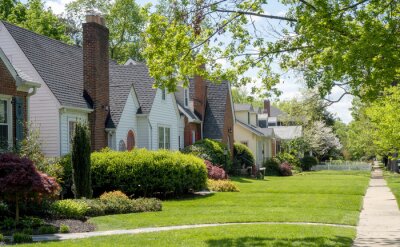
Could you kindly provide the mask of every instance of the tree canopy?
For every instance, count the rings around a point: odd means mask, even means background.
[[[275,68],[285,71],[300,72],[309,88],[318,87],[320,96],[327,96],[335,86],[343,89],[343,95],[330,101],[335,102],[347,94],[357,95],[364,99],[371,99],[394,81],[399,80],[400,56],[398,28],[399,30],[400,5],[399,1],[385,0],[334,0],[330,1],[288,0],[277,0],[289,10],[284,16],[267,13],[272,2],[263,0],[169,0],[166,9],[151,14],[145,35],[144,56],[147,60],[150,73],[157,81],[157,85],[174,90],[179,81],[187,82],[195,74],[201,75],[213,81],[229,80],[237,86],[249,83],[254,78],[244,73],[257,68],[258,81],[262,83],[262,87],[253,87],[252,92],[263,90],[272,90],[279,81],[279,72]]]

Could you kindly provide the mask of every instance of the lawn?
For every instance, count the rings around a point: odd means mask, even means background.
[[[32,245],[44,246],[77,246],[81,247],[102,246],[200,246],[219,246],[223,247],[240,246],[323,246],[330,247],[351,246],[352,242],[356,235],[355,229],[336,227],[314,226],[282,225],[252,225],[250,226],[224,226],[196,229],[192,229],[134,235],[120,235],[105,237],[98,237],[86,239],[47,243],[37,244]],[[31,245],[22,245],[25,246],[33,246]]]
[[[369,177],[369,172],[346,172],[322,171],[308,173],[291,177],[268,177],[264,180],[257,180],[237,178],[233,179],[242,192],[218,193],[212,195],[176,200],[163,201],[163,210],[159,212],[105,216],[93,218],[89,220],[97,226],[97,230],[130,229],[142,227],[147,227],[190,224],[231,222],[261,222],[265,221],[274,222],[308,222],[331,223],[353,225],[357,224],[362,204],[362,198],[368,185]]]
[[[388,172],[384,172],[384,177],[387,182],[388,186],[391,190],[395,196],[400,209],[400,174]]]

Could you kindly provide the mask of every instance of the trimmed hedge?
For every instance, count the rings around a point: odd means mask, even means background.
[[[234,161],[241,165],[240,166],[244,165],[246,167],[245,168],[253,166],[255,163],[255,159],[254,155],[250,149],[245,145],[240,143],[234,143]]]
[[[141,196],[151,196],[157,193],[165,194],[173,192],[176,195],[184,194],[192,190],[200,190],[206,187],[207,177],[207,170],[204,161],[192,155],[183,154],[179,152],[173,152],[165,150],[155,151],[149,151],[145,149],[136,149],[129,152],[106,151],[93,153],[91,157],[92,165],[92,184],[94,191],[98,194],[112,190],[120,190],[128,195]]]
[[[288,163],[293,166],[300,167],[300,162],[299,158],[292,154],[284,152],[285,153],[279,153],[276,158],[281,162],[279,163]]]
[[[223,166],[225,171],[230,171],[232,161],[231,160],[231,155],[230,151],[224,143],[210,139],[205,138],[196,142],[192,145],[185,147],[181,153],[192,154],[201,158],[205,160],[208,160],[217,166]],[[226,155],[224,155],[224,150],[228,151]]]
[[[277,159],[273,157],[274,158],[269,158],[264,161],[263,166],[264,167],[266,168],[265,173],[267,175],[272,176],[276,176],[280,175],[280,171],[279,168],[280,163]]]
[[[219,192],[238,192],[240,191],[238,187],[231,181],[229,180],[215,180],[209,179],[207,184],[210,191]]]

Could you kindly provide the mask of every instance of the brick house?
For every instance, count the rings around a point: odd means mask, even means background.
[[[190,80],[190,84],[187,88],[179,87],[175,95],[179,110],[181,113],[180,136],[180,148],[193,144],[195,141],[206,138],[217,140],[225,143],[233,155],[234,131],[235,116],[234,112],[230,84],[225,81],[219,84],[209,82],[197,76]]]
[[[28,106],[29,99],[36,91],[40,84],[35,82],[13,66],[4,53],[2,49],[0,49],[0,151],[12,150],[24,138],[27,120],[29,114],[27,104]]]

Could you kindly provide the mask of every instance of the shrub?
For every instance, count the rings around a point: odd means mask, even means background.
[[[62,233],[69,233],[70,231],[70,229],[68,225],[62,224],[61,223],[59,232]]]
[[[96,152],[92,154],[92,170],[93,188],[100,193],[111,190],[120,190],[128,194],[135,194],[135,196],[147,196],[156,193],[165,193],[172,192],[177,195],[185,193],[191,190],[200,190],[206,187],[207,175],[207,171],[203,161],[196,157],[178,152],[173,152],[165,150],[154,151],[150,151],[143,149],[136,149],[129,152],[119,152],[115,151],[101,152]]]
[[[301,159],[301,167],[303,171],[308,171],[310,170],[312,166],[314,166],[318,164],[318,160],[314,157],[310,156],[306,156]]]
[[[228,180],[215,180],[209,179],[207,183],[208,187],[208,188],[210,191],[221,192],[237,192],[241,191],[239,189],[232,181]]]
[[[66,199],[68,200],[60,200],[53,203],[50,210],[52,215],[59,218],[80,219],[84,218],[84,217],[89,210],[89,206],[83,201],[79,200]]]
[[[290,165],[299,167],[300,165],[300,159],[295,156],[289,153],[283,152],[285,153],[280,153],[277,155],[277,159],[278,159],[280,163],[285,163],[285,162],[290,164]]]
[[[0,232],[0,243],[3,242],[4,242],[4,237]]]
[[[279,167],[280,175],[283,176],[290,176],[294,175],[292,173],[292,166],[288,163],[286,162],[279,165]]]
[[[162,209],[162,204],[160,200],[153,198],[139,198],[131,201],[131,212],[144,212],[161,211]]]
[[[63,156],[58,160],[58,166],[61,166],[63,169],[63,173],[61,177],[62,194],[65,195],[71,195],[72,191],[71,189],[73,182],[72,175],[72,171],[71,154],[67,154]]]
[[[44,226],[40,226],[38,230],[39,234],[53,234],[58,232],[57,228],[54,226],[50,225],[46,225]]]
[[[75,198],[92,198],[91,168],[91,163],[90,158],[91,152],[90,139],[90,135],[89,130],[87,125],[79,122],[76,125],[75,131],[73,139],[71,158],[73,170],[73,186],[72,188]]]
[[[16,243],[28,243],[32,242],[32,237],[33,236],[22,233],[14,233],[13,236],[13,242]]]
[[[214,164],[222,165],[226,171],[229,171],[231,166],[231,161],[230,156],[231,158],[230,150],[228,150],[226,145],[220,142],[214,140],[208,139],[203,139],[196,142],[192,145],[185,147],[182,152],[185,153],[189,153],[197,156],[203,159],[211,161]],[[225,149],[227,154],[224,154]]]
[[[50,197],[58,194],[60,187],[54,178],[42,173],[37,170],[32,161],[26,158],[21,158],[14,154],[7,153],[9,154],[0,154],[0,194],[6,195],[4,197],[15,204],[15,210],[16,220],[18,223],[19,217],[19,202],[23,199],[37,199],[37,195]]]
[[[204,162],[206,166],[208,173],[208,178],[211,179],[217,180],[220,179],[227,179],[228,177],[228,176],[224,169],[213,165],[210,161],[206,160],[204,160]]]
[[[2,224],[2,228],[9,230],[13,228],[15,225],[15,220],[12,218],[7,217],[3,220]]]
[[[92,217],[97,216],[101,216],[105,215],[106,210],[106,206],[103,202],[98,199],[80,199],[87,204],[89,208],[86,214],[86,216],[90,216]]]
[[[265,170],[265,174],[267,175],[276,176],[280,175],[279,170],[279,161],[275,158],[269,158],[264,161],[263,166],[263,167],[267,168]]]
[[[254,155],[250,149],[245,145],[240,143],[235,143],[234,146],[234,160],[240,164],[240,166],[244,165],[246,167],[245,168],[253,166],[255,163],[255,159]]]
[[[2,216],[8,214],[8,205],[4,202],[0,201],[0,215]]]
[[[123,192],[119,191],[114,191],[110,192],[107,192],[103,193],[100,197],[100,201],[106,206],[105,210],[106,214],[116,214],[127,213],[131,212],[131,205],[132,207],[131,201],[128,196],[126,196]]]
[[[20,219],[19,225],[23,228],[33,228],[41,226],[44,224],[44,220],[41,219],[36,217],[34,217],[26,216]]]
[[[22,231],[23,234],[32,235],[33,235],[33,229],[31,228],[24,228]]]

